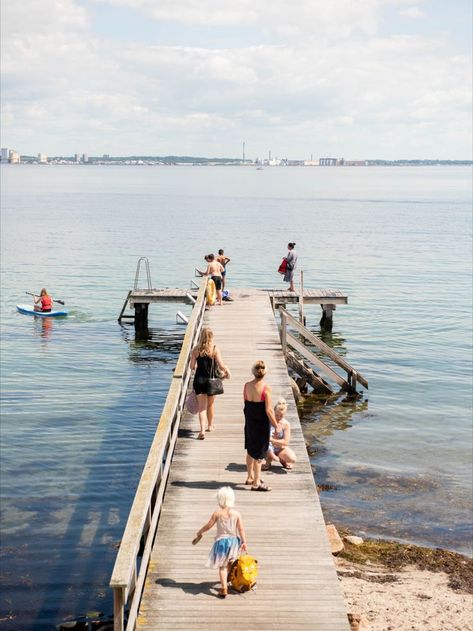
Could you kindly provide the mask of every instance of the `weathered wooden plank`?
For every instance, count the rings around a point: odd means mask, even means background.
[[[353,367],[347,362],[330,347],[319,338],[311,332],[299,322],[290,314],[284,309],[280,309],[282,319],[284,317],[287,323],[298,331],[302,333],[304,337],[328,356],[338,365],[349,373],[353,372]],[[368,382],[361,374],[357,372],[357,381],[365,387],[368,388]]]
[[[313,363],[324,372],[327,376],[338,384],[343,388],[349,390],[349,383],[337,373],[329,366],[303,345],[300,341],[290,334],[288,332],[286,336],[288,344],[294,348],[299,353],[308,360]]]

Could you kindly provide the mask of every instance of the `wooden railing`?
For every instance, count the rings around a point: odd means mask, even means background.
[[[114,631],[132,631],[135,627],[137,615],[159,518],[172,458],[191,374],[190,367],[191,352],[196,343],[202,326],[206,300],[207,278],[200,285],[197,297],[186,331],[180,353],[166,400],[130,512],[117,556],[110,583],[114,596]],[[129,611],[125,627],[125,610]]]
[[[310,331],[287,311],[282,307],[278,308],[281,318],[281,341],[284,354],[287,354],[287,347],[290,346],[306,359],[313,364],[319,369],[324,372],[327,377],[338,384],[341,388],[350,392],[356,392],[356,384],[359,383],[366,388],[368,388],[368,381],[346,361],[331,348]],[[294,328],[303,338],[316,347],[336,364],[346,371],[347,375],[346,379],[341,376],[327,364],[307,348],[305,344],[288,332],[288,326]]]

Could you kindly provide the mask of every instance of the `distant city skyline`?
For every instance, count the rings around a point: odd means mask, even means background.
[[[360,167],[361,166],[396,165],[400,164],[416,166],[422,164],[449,164],[454,165],[473,164],[473,160],[437,159],[404,159],[394,160],[365,158],[360,160],[353,160],[342,157],[322,157],[314,158],[312,154],[309,159],[292,159],[273,157],[269,151],[267,158],[261,157],[251,158],[246,156],[244,149],[241,157],[180,156],[176,155],[161,156],[153,155],[129,155],[115,156],[108,154],[102,154],[102,156],[75,153],[67,155],[51,156],[41,153],[30,155],[20,154],[17,150],[1,147],[1,163],[20,164],[96,164],[105,165],[109,164],[156,165],[184,164],[191,165],[220,165],[224,164],[250,166],[304,166],[308,167],[317,166],[325,167],[344,166]]]
[[[446,3],[442,0],[334,0],[330,3],[302,0],[294,4],[283,0],[233,0],[230,4],[215,0],[160,0],[159,4],[151,0],[5,0],[2,6],[2,145],[26,155],[70,155],[70,149],[90,155],[119,155],[243,156],[243,141],[247,158],[267,158],[269,154],[291,160],[338,156],[351,160],[378,159],[471,159],[472,127],[472,8],[470,0]]]

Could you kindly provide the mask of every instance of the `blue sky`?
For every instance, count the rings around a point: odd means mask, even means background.
[[[21,0],[3,0],[2,13],[2,144],[26,154],[70,155],[74,153],[113,154],[240,156],[243,140],[249,157],[272,155],[291,158],[330,155],[351,159],[374,158],[471,158],[472,8],[468,0],[330,0],[298,0],[297,4],[282,0],[178,0]]]

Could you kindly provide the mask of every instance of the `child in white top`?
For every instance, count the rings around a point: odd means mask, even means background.
[[[205,532],[217,524],[217,533],[206,564],[207,567],[218,568],[221,587],[217,595],[221,598],[225,598],[228,592],[227,583],[227,576],[233,561],[238,558],[240,549],[246,552],[247,546],[243,523],[242,519],[238,511],[233,508],[235,500],[234,491],[229,487],[221,487],[217,493],[217,500],[220,508],[213,513],[208,521],[197,533],[192,543],[196,545]]]
[[[266,462],[261,469],[265,470],[269,470],[271,466],[272,462],[279,462],[285,469],[289,470],[293,468],[293,464],[296,462],[297,458],[293,450],[288,446],[290,441],[291,433],[291,428],[290,424],[285,418],[285,414],[287,410],[287,403],[285,399],[281,398],[277,402],[274,408],[275,417],[281,428],[279,432],[276,432],[275,428],[271,427],[270,445],[266,455]]]

